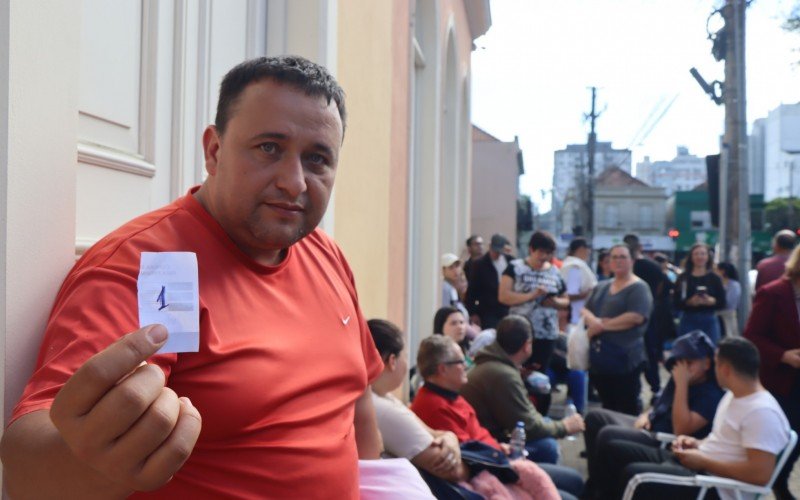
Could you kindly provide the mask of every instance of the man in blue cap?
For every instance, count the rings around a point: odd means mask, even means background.
[[[699,439],[709,434],[717,406],[724,393],[717,383],[714,373],[714,345],[706,334],[698,329],[676,339],[670,355],[664,364],[672,376],[651,409],[636,417],[604,409],[592,410],[586,416],[585,442],[589,473],[587,488],[596,488],[596,478],[602,478],[605,474],[603,462],[604,449],[610,441],[626,441],[659,447],[659,442],[652,437],[652,433],[659,432],[693,436]]]

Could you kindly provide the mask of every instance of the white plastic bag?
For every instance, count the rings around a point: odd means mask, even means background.
[[[569,369],[585,371],[589,369],[589,340],[584,320],[582,317],[577,324],[571,325],[568,330],[567,349],[567,365]]]

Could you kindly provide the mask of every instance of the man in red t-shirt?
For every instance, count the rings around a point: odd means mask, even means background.
[[[150,498],[358,498],[358,459],[378,459],[380,444],[368,384],[383,368],[360,310],[351,271],[336,244],[316,228],[326,210],[333,185],[345,122],[344,93],[324,68],[297,56],[249,60],[232,69],[222,82],[215,126],[209,126],[202,137],[208,180],[172,204],[131,221],[101,240],[81,258],[64,281],[51,313],[35,369],[2,440],[5,487],[13,498],[118,498],[132,495]],[[138,324],[137,281],[141,252],[187,251],[196,253],[199,278],[200,351],[155,355],[170,335],[163,326]]]
[[[773,255],[760,261],[756,266],[757,272],[755,287],[756,290],[769,283],[783,276],[785,269],[785,264],[795,245],[796,237],[792,231],[784,229],[775,234],[772,240],[772,247]]]

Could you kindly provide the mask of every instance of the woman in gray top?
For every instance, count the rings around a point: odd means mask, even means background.
[[[633,261],[629,248],[625,245],[615,245],[610,251],[613,279],[602,282],[594,289],[582,312],[590,341],[590,372],[593,383],[598,392],[604,408],[637,416],[641,411],[639,398],[641,389],[640,374],[646,360],[644,337],[652,305],[652,298],[648,285],[632,273]]]

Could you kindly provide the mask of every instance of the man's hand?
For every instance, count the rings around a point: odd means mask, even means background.
[[[672,451],[681,450],[687,450],[696,449],[699,445],[700,441],[693,437],[684,435],[679,435],[672,443]]]
[[[673,453],[680,463],[686,468],[697,471],[701,471],[706,469],[706,458],[698,449],[672,449]]]
[[[689,386],[690,377],[689,364],[687,360],[678,360],[672,368],[671,373],[673,379],[676,386]]]
[[[650,430],[651,424],[649,418],[649,412],[644,412],[638,416],[634,423],[634,427],[637,429]]]
[[[780,361],[797,369],[800,369],[800,348],[784,351]]]
[[[499,443],[501,449],[503,453],[508,457],[511,453],[511,448],[510,444],[506,443]]]
[[[146,364],[145,360],[154,354],[167,340],[167,331],[162,325],[153,325],[130,333],[91,358],[72,375],[57,395],[50,410],[50,418],[69,448],[77,458],[105,476],[112,482],[137,491],[147,491],[157,489],[169,481],[191,454],[201,429],[201,416],[187,398],[180,398],[170,389],[165,387],[164,373],[158,366]]]
[[[587,335],[590,339],[596,336],[601,334],[604,330],[603,325],[601,319],[594,317],[590,319],[588,317],[585,321],[587,328]]]
[[[583,418],[580,414],[576,414],[565,418],[561,421],[564,425],[568,435],[575,434],[581,432],[585,429],[585,426]]]

